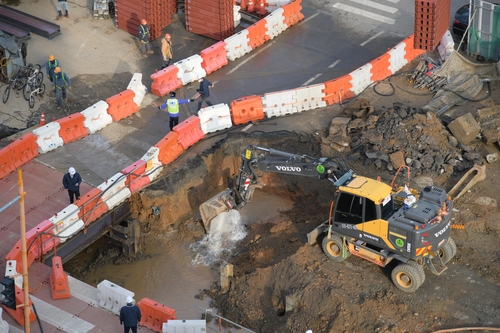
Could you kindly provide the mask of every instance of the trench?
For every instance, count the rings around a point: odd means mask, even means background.
[[[178,319],[200,319],[203,311],[193,305],[209,308],[213,304],[203,291],[218,287],[220,264],[230,262],[239,252],[237,241],[225,245],[216,254],[217,258],[206,259],[214,253],[204,253],[206,246],[200,244],[206,236],[199,212],[199,205],[227,187],[227,178],[237,173],[241,160],[240,155],[248,143],[299,154],[319,156],[320,144],[314,137],[285,131],[268,134],[256,133],[249,135],[231,134],[203,151],[190,150],[187,158],[183,158],[166,168],[161,177],[147,188],[131,197],[131,215],[139,221],[141,230],[145,236],[145,245],[141,252],[129,258],[122,253],[119,243],[105,236],[96,241],[65,264],[65,270],[73,276],[95,287],[102,281],[106,279],[134,292],[136,301],[144,297],[150,298],[176,310]],[[269,220],[278,215],[288,212],[298,203],[302,204],[331,196],[330,191],[306,193],[304,189],[309,187],[311,178],[268,173],[263,173],[261,179],[267,185],[262,189],[256,190],[253,199],[240,210],[240,223],[244,226]]]

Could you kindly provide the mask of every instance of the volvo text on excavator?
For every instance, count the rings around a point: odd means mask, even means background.
[[[410,293],[414,292],[424,283],[425,277],[424,266],[438,276],[446,269],[446,264],[456,255],[456,244],[450,236],[453,204],[445,190],[432,186],[427,186],[419,193],[406,187],[396,189],[378,180],[356,175],[349,167],[342,157],[319,158],[294,154],[256,146],[246,146],[238,174],[227,189],[201,205],[200,211],[206,230],[213,218],[223,211],[240,208],[251,200],[254,190],[263,186],[259,181],[259,173],[264,172],[280,173],[311,177],[330,181],[336,189],[332,202],[331,212],[327,219],[307,235],[310,245],[321,239],[322,249],[329,258],[337,262],[343,261],[351,255],[357,256],[383,267],[393,260],[399,261],[391,273],[392,282],[401,290]]]

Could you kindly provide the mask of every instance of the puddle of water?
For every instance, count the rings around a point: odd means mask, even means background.
[[[255,190],[252,200],[240,209],[240,213],[245,224],[258,223],[277,216],[283,211],[290,210],[293,206],[293,201],[287,198],[267,193],[261,190]]]

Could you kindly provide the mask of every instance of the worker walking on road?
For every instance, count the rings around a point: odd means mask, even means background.
[[[124,324],[124,333],[128,333],[131,329],[133,333],[137,333],[137,327],[142,317],[140,309],[138,306],[133,304],[133,298],[130,296],[126,296],[126,305],[121,308],[119,318],[120,316],[120,324]]]
[[[174,127],[178,125],[179,121],[179,105],[184,104],[191,102],[194,102],[194,99],[184,99],[178,100],[176,97],[176,93],[174,92],[170,92],[170,97],[165,103],[157,107],[161,110],[167,108],[168,114],[170,119],[169,126],[171,131],[172,131]]]
[[[55,68],[60,67],[62,67],[61,66],[60,62],[56,59],[54,55],[50,55],[48,59],[48,61],[46,65],[46,73],[51,83],[53,82],[54,72]]]
[[[69,12],[68,7],[67,0],[58,0],[57,8],[58,14],[57,18],[56,16],[56,20],[62,18],[62,6],[66,7],[65,8],[65,17],[68,18],[69,18]]]
[[[82,181],[82,179],[80,175],[76,171],[74,167],[70,167],[68,171],[63,177],[63,187],[68,190],[69,198],[70,196],[70,203],[71,205],[74,201],[75,196],[77,201],[78,200],[80,196],[80,185]]]
[[[172,45],[171,38],[170,34],[166,34],[164,39],[162,39],[161,44],[161,48],[163,64],[161,69],[163,69],[169,66],[170,62],[173,57]]]
[[[56,67],[54,70],[53,83],[56,93],[57,105],[58,105],[57,109],[60,110],[62,106],[62,100],[66,100],[66,89],[71,90],[71,82],[68,76],[63,72],[62,71],[60,67]]]
[[[149,41],[150,39],[150,34],[147,22],[145,19],[142,19],[140,24],[138,28],[138,33],[139,43],[140,49],[143,55],[143,57],[147,57],[147,53],[148,53],[152,54],[153,52],[151,49]]]
[[[211,82],[210,82],[200,74],[198,76],[198,81],[200,84],[199,89],[197,89],[197,91],[200,95],[201,99],[202,100],[198,102],[198,110],[200,110],[203,102],[205,102],[208,106],[212,106],[213,105],[208,99],[210,96],[210,92],[209,87],[213,86]]]

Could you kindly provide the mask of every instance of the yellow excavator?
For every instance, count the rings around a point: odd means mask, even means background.
[[[415,292],[425,281],[424,266],[438,276],[446,270],[446,264],[456,255],[456,244],[450,236],[453,203],[444,189],[428,185],[419,193],[405,186],[394,191],[393,187],[378,180],[356,175],[349,167],[343,157],[318,158],[284,152],[252,145],[245,148],[238,174],[227,189],[199,206],[204,225],[207,231],[212,219],[222,212],[240,208],[251,200],[254,190],[263,186],[259,181],[259,173],[264,172],[280,173],[311,177],[330,181],[336,189],[328,218],[307,235],[309,244],[314,244],[320,239],[324,253],[333,261],[340,262],[352,255],[357,256],[383,267],[393,260],[398,261],[391,274],[392,281],[400,290],[410,293]]]

